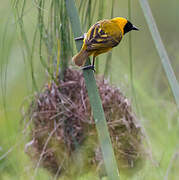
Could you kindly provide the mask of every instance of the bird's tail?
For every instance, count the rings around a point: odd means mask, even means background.
[[[72,58],[72,60],[77,66],[81,66],[85,64],[86,59],[89,55],[89,53],[85,50],[81,49],[81,51],[76,55]]]

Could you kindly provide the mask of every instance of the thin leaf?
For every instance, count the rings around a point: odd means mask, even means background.
[[[134,84],[133,73],[133,63],[132,48],[132,33],[129,33],[129,58],[130,74],[130,80],[131,86],[132,98],[134,99],[135,107],[136,105],[137,114],[139,114],[139,109],[138,107],[136,93]],[[128,0],[128,18],[131,22],[132,21],[131,8],[131,0]]]
[[[104,75],[106,77],[108,77],[109,73],[111,69],[111,64],[112,56],[112,52],[110,51],[107,56],[106,58],[106,62],[105,66]],[[114,14],[114,6],[115,0],[112,0],[111,9],[111,18],[113,18]]]
[[[95,121],[98,134],[99,141],[101,145],[101,148],[108,178],[111,180],[115,180],[119,179],[119,174],[112,146],[105,117],[99,94],[93,72],[92,70],[84,70],[83,73],[88,94],[94,118]],[[74,0],[66,0],[66,6],[67,10],[71,23],[72,30],[74,34],[74,37],[78,37],[82,34],[81,31],[79,18],[77,10],[75,4]],[[76,45],[79,52],[80,48],[81,50],[82,42],[76,42]]]
[[[26,47],[28,62],[30,63],[30,67],[31,75],[33,86],[36,91],[38,91],[38,87],[36,82],[34,72],[33,59],[35,44],[37,31],[35,31],[33,40],[32,51],[30,48],[28,40],[24,27],[23,18],[26,2],[25,0],[24,0],[22,4],[22,9],[20,14],[18,13],[18,9],[16,12],[18,20],[17,22],[19,23],[20,30],[22,39],[23,39],[25,47]]]
[[[179,107],[179,85],[174,73],[173,69],[170,63],[170,59],[169,59],[168,55],[161,38],[156,24],[150,8],[149,4],[147,0],[139,0],[140,4],[147,22],[153,39],[158,53],[160,57],[162,64],[168,79],[170,85],[176,102],[178,109]]]
[[[103,0],[99,0],[98,14],[98,20],[99,20],[103,19],[104,13],[104,9],[105,1]],[[97,75],[99,71],[99,58],[97,57],[95,64],[96,70]]]

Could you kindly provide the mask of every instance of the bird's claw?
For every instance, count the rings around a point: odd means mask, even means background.
[[[82,70],[89,70],[90,69],[94,71],[95,72],[96,72],[95,67],[94,65],[89,65],[82,67]]]

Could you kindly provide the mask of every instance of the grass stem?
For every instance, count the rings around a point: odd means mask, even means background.
[[[85,70],[83,73],[88,94],[95,122],[99,140],[101,147],[102,152],[105,166],[106,170],[109,180],[115,180],[119,179],[119,174],[116,160],[114,154],[110,137],[104,113],[96,83],[93,72],[92,70]],[[72,30],[74,34],[74,37],[78,37],[82,34],[78,13],[75,4],[74,0],[65,0],[66,4],[67,12],[69,16],[71,23]],[[79,52],[80,48],[81,50],[82,42],[76,42],[76,45]]]
[[[179,85],[174,73],[173,69],[170,63],[170,59],[169,58],[166,50],[163,43],[154,18],[152,14],[152,12],[149,4],[147,0],[139,0],[140,4],[147,22],[153,39],[158,53],[160,57],[164,70],[166,74],[171,88],[176,102],[178,109],[179,107]]]

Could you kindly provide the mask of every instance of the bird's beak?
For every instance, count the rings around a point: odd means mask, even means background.
[[[136,30],[139,31],[139,29],[135,26],[133,24],[132,30]]]

